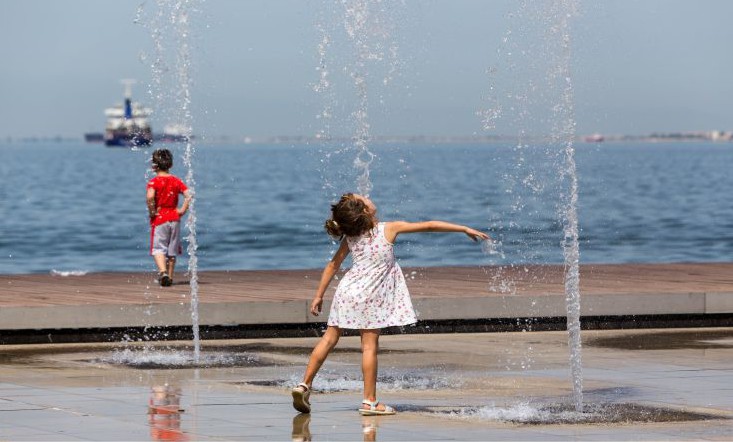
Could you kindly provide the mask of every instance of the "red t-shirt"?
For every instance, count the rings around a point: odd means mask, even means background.
[[[180,221],[180,216],[177,211],[178,203],[178,195],[184,193],[188,188],[180,179],[172,175],[166,175],[162,176],[157,176],[151,179],[147,184],[147,189],[155,189],[155,205],[157,212],[157,216],[151,219],[151,225],[156,226],[171,221]]]

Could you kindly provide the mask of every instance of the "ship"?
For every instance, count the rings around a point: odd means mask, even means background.
[[[583,137],[583,141],[589,143],[600,143],[605,141],[605,136],[601,134],[597,133],[593,133],[595,134],[588,135]]]
[[[164,126],[163,133],[154,135],[154,140],[157,141],[171,143],[184,143],[189,141],[195,137],[190,135],[191,131],[190,127],[182,124],[175,124],[171,123]]]
[[[126,79],[121,81],[125,88],[125,94],[124,103],[118,104],[112,107],[105,109],[105,115],[107,118],[104,135],[105,146],[133,147],[150,145],[153,140],[152,130],[150,125],[148,119],[152,113],[151,109],[145,107],[139,103],[132,101],[132,85],[135,84],[135,80]]]

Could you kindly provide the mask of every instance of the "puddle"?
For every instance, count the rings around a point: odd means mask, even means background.
[[[733,348],[733,329],[709,331],[704,330],[686,331],[670,331],[619,335],[615,336],[588,338],[584,340],[583,345],[588,346],[628,350],[662,350],[685,349],[700,349]]]
[[[266,355],[307,356],[313,350],[312,346],[282,346],[265,343],[250,343],[227,345],[208,344],[203,346],[199,362],[194,363],[192,347],[187,344],[152,345],[146,342],[124,343],[115,346],[107,345],[57,345],[7,349],[0,354],[0,365],[44,366],[50,362],[55,366],[58,361],[67,361],[97,364],[106,364],[139,369],[166,369],[238,367],[284,366],[288,363]],[[360,348],[338,347],[331,352],[338,354],[361,354]],[[396,354],[419,353],[422,350],[383,350],[382,354]]]
[[[208,344],[204,347],[210,351],[216,351],[232,353],[237,352],[266,353],[274,353],[290,355],[309,355],[313,350],[313,345],[295,346],[287,346],[275,345],[267,343],[252,343],[250,344],[244,344],[220,346]],[[355,347],[337,346],[331,350],[331,354],[361,354],[361,348]],[[397,354],[404,354],[423,353],[423,350],[412,350],[385,349],[379,348],[380,355]]]
[[[377,390],[382,391],[427,390],[452,389],[462,387],[463,381],[451,378],[426,375],[406,374],[387,374],[377,376]],[[314,382],[313,391],[320,393],[333,393],[351,391],[360,391],[364,388],[361,376],[352,378],[347,375],[325,375],[321,372]],[[291,388],[302,380],[294,376],[289,379],[263,380],[256,380],[232,383],[239,385],[249,385],[282,388]]]
[[[248,353],[241,353],[201,352],[199,361],[194,361],[193,351],[171,350],[139,350],[126,349],[115,351],[102,357],[85,361],[91,363],[101,363],[140,369],[174,369],[197,368],[244,367],[257,367],[281,365],[267,360],[256,354]]]
[[[111,351],[109,346],[99,346],[91,345],[87,346],[71,347],[60,345],[57,347],[52,346],[36,347],[30,346],[18,349],[10,349],[4,348],[0,356],[0,365],[34,365],[56,355],[62,355],[76,353],[88,354],[91,353],[103,353]]]
[[[581,424],[613,424],[682,422],[718,419],[728,419],[716,415],[663,408],[630,403],[585,403],[583,413],[576,412],[571,404],[519,404],[508,407],[469,407],[437,410],[433,408],[432,413],[455,419],[497,421],[501,422],[530,425]]]
[[[606,388],[584,388],[583,393],[588,402],[610,403],[617,402],[624,399],[628,400],[629,397],[640,394],[640,389],[633,387],[610,387]]]

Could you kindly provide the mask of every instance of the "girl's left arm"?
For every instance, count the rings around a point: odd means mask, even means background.
[[[385,237],[389,242],[393,242],[399,234],[404,233],[433,232],[455,232],[464,233],[475,241],[490,239],[486,233],[468,227],[443,221],[432,220],[434,221],[415,222],[397,221],[391,222],[387,222],[385,226]]]
[[[346,239],[344,238],[341,243],[338,250],[328,264],[324,268],[316,294],[311,304],[310,312],[315,316],[319,315],[322,309],[323,297],[325,292],[334,276],[339,270],[343,261],[348,255],[350,251]]]

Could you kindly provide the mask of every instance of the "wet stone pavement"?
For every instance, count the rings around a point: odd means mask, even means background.
[[[264,339],[203,342],[200,364],[193,363],[189,342],[3,346],[0,350],[0,440],[380,440],[733,440],[733,328],[710,329],[583,331],[584,413],[576,413],[570,405],[571,386],[566,333],[558,332],[410,335],[389,335],[381,338],[379,398],[398,409],[397,416],[361,417],[356,410],[361,399],[359,338],[344,337],[315,382],[310,416],[293,411],[288,389],[298,381],[316,338]]]

